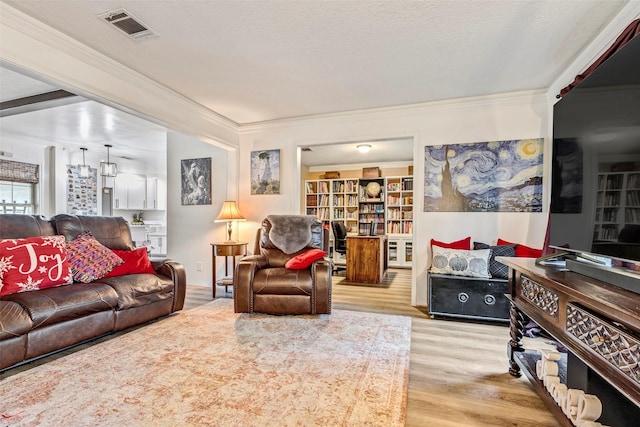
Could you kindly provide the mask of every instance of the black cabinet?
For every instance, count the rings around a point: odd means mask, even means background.
[[[436,316],[442,316],[508,322],[510,303],[504,294],[509,294],[508,279],[491,279],[435,274],[429,274],[429,313]]]

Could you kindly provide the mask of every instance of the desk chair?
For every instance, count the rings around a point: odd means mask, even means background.
[[[346,239],[347,233],[346,226],[341,222],[337,221],[333,221],[332,226],[334,237],[334,251],[338,253],[346,256]],[[346,270],[346,265],[345,267],[339,266],[335,266],[334,272],[337,272],[341,270]]]

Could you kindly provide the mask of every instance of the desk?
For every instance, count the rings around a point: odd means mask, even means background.
[[[211,243],[212,249],[212,295],[214,299],[216,295],[216,286],[218,283],[222,286],[225,286],[225,292],[227,287],[233,285],[233,271],[235,270],[236,256],[246,255],[247,251],[247,242],[220,242],[218,243]],[[217,265],[216,260],[217,256],[225,256],[225,276],[218,282],[216,276]],[[232,271],[229,275],[228,266],[228,257],[232,257]]]
[[[368,283],[381,283],[387,271],[387,235],[381,235],[379,236],[347,236],[346,241],[346,279],[351,282]]]

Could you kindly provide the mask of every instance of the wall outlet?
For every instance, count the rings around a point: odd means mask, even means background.
[[[203,269],[203,262],[197,262],[196,267],[197,271],[202,271]]]

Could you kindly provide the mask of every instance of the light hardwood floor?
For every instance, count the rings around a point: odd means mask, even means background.
[[[447,320],[431,320],[425,310],[410,306],[411,284],[411,270],[391,269],[381,285],[357,285],[347,283],[343,272],[333,277],[332,308],[349,310],[374,312],[392,315],[403,315],[412,317],[412,328],[406,426],[435,427],[466,426],[556,427],[560,425],[546,408],[539,396],[534,392],[526,379],[513,377],[507,373],[508,365],[506,350],[509,337],[507,326]],[[207,287],[188,286],[185,308],[189,309],[211,301],[211,289]],[[549,343],[537,340],[525,340],[528,347],[548,347]],[[231,293],[225,293],[224,288],[219,287],[216,295],[220,297],[232,297]]]

